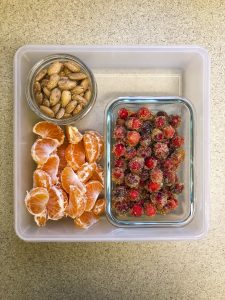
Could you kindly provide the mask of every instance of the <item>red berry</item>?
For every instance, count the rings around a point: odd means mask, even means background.
[[[117,167],[125,169],[126,167],[126,163],[125,159],[121,158],[117,159],[116,159],[114,163],[115,167]]]
[[[116,157],[120,157],[124,155],[126,150],[125,146],[123,145],[125,144],[120,143],[119,144],[115,144],[113,148],[113,152]]]
[[[126,130],[123,126],[119,125],[117,125],[114,130],[113,135],[114,138],[117,139],[124,139],[126,135]]]
[[[124,179],[124,173],[123,169],[119,168],[115,168],[112,172],[112,181],[118,184],[119,184],[123,183]]]
[[[154,169],[155,168],[157,164],[157,160],[155,158],[149,157],[150,158],[146,158],[145,163],[146,167],[150,169]]]
[[[162,183],[163,179],[163,173],[160,169],[156,168],[154,169],[150,172],[150,178],[152,182],[157,183]]]
[[[135,146],[139,143],[140,139],[140,134],[136,131],[128,131],[126,140],[128,145],[131,146]]]
[[[134,157],[131,161],[130,159],[129,166],[129,167],[132,173],[137,173],[137,174],[141,172],[144,165],[144,158],[138,157]]]
[[[114,204],[115,208],[117,213],[122,214],[126,213],[129,209],[129,207],[128,203],[124,200],[120,201],[119,201]]]
[[[147,189],[151,192],[156,192],[160,190],[161,186],[161,184],[153,182],[151,182],[147,185]]]
[[[142,206],[138,204],[135,204],[132,209],[132,210],[131,214],[137,217],[140,217],[142,215],[143,211]]]
[[[175,194],[179,194],[182,193],[182,192],[184,188],[184,184],[182,183],[176,183],[173,188],[172,190]]]
[[[171,141],[171,145],[176,148],[180,148],[184,143],[184,138],[182,136],[176,135]]]
[[[151,115],[151,111],[147,108],[145,107],[141,107],[138,111],[138,112],[137,114],[140,119],[145,121],[146,120],[150,119],[152,114]]]
[[[124,155],[127,160],[130,160],[137,155],[135,154],[137,153],[135,148],[133,147],[128,146],[126,149],[126,151],[125,155]]]
[[[166,159],[163,163],[163,168],[166,170],[172,170],[176,168],[174,159],[170,158]]]
[[[146,209],[146,215],[149,216],[155,216],[156,214],[156,209],[153,205],[149,203],[149,205],[148,203],[145,209]]]
[[[126,123],[125,123],[127,128],[133,130],[139,130],[141,128],[142,124],[142,123],[138,118],[134,117],[131,117],[127,119]]]
[[[140,144],[145,147],[148,147],[151,143],[151,135],[150,134],[146,134],[145,132],[145,134],[141,136]]]
[[[173,185],[175,183],[176,179],[176,174],[175,172],[170,170],[171,171],[166,170],[168,171],[164,171],[163,176],[164,174],[164,183],[169,186]]]
[[[130,173],[126,175],[125,178],[125,182],[128,187],[133,188],[138,188],[140,181],[140,177],[136,174],[134,174]]]
[[[162,128],[166,126],[167,120],[165,116],[157,116],[155,119],[154,124],[155,122],[155,127],[158,128]]]
[[[131,189],[128,194],[128,198],[129,197],[131,201],[136,200],[138,199],[139,195],[139,194],[138,190],[134,189]]]
[[[127,118],[129,114],[128,110],[124,108],[121,108],[118,112],[118,116],[122,119],[127,119]]]
[[[176,128],[180,126],[181,122],[181,117],[177,115],[171,115],[169,121],[172,126]]]
[[[169,199],[167,205],[168,208],[172,210],[176,209],[178,205],[178,203],[177,199],[173,198],[175,199]]]
[[[139,146],[137,150],[137,155],[143,158],[150,157],[152,152],[151,147]]]
[[[175,133],[175,129],[170,125],[169,125],[164,128],[163,129],[164,136],[167,140],[168,139],[174,138],[173,137]]]
[[[162,141],[164,139],[164,135],[162,131],[160,129],[154,128],[156,129],[153,129],[151,136],[152,140],[158,142]]]
[[[169,149],[167,144],[158,142],[158,144],[157,142],[154,146],[154,152],[155,156],[159,159],[165,159],[167,156],[169,152]]]
[[[146,134],[150,135],[150,133],[152,129],[152,122],[150,121],[144,121],[142,125],[141,130],[142,134]]]
[[[156,205],[157,209],[161,210],[167,203],[167,195],[165,193],[159,192],[157,193],[155,193],[151,195],[151,200],[154,205]]]

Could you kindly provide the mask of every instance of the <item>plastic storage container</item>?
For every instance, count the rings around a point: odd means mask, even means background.
[[[105,142],[106,156],[105,160],[106,184],[105,191],[107,202],[107,213],[110,223],[119,227],[164,227],[168,228],[173,227],[182,227],[190,222],[194,215],[195,194],[194,191],[195,184],[194,175],[194,168],[193,164],[194,158],[194,118],[195,118],[193,110],[187,99],[168,97],[155,97],[151,98],[147,97],[120,97],[107,106],[105,114]],[[180,182],[184,183],[184,191],[177,197],[179,205],[177,209],[165,215],[159,214],[153,217],[149,217],[144,214],[140,217],[137,217],[129,215],[118,215],[113,208],[112,201],[112,192],[116,186],[112,181],[112,173],[114,157],[112,153],[113,144],[115,143],[113,136],[113,132],[116,125],[116,121],[118,114],[118,110],[124,107],[129,110],[134,112],[143,106],[148,108],[155,114],[159,111],[164,111],[170,115],[177,115],[181,116],[182,120],[181,126],[178,129],[178,133],[185,138],[184,148],[182,147],[185,151],[185,157],[184,161],[179,168],[177,174]]]
[[[15,229],[18,236],[22,239],[28,241],[110,241],[167,240],[196,239],[200,238],[207,232],[208,224],[209,178],[209,64],[207,52],[201,48],[193,46],[170,46],[166,47],[156,46],[131,47],[93,46],[28,46],[21,47],[16,53],[14,60],[14,145],[15,149],[14,156],[14,193]],[[97,224],[87,230],[82,230],[74,227],[72,220],[61,220],[57,222],[52,221],[43,228],[38,228],[34,222],[32,216],[27,213],[24,203],[25,192],[32,187],[32,172],[35,166],[30,156],[30,150],[35,137],[32,133],[32,127],[39,119],[30,109],[25,99],[25,89],[28,73],[34,64],[46,56],[60,53],[64,53],[74,55],[81,59],[93,71],[98,87],[97,101],[90,114],[75,123],[81,130],[92,129],[103,131],[104,111],[106,106],[111,100],[123,95],[136,96],[178,96],[188,98],[196,114],[195,127],[195,146],[194,169],[196,181],[195,188],[195,213],[193,219],[185,226],[178,228],[118,228],[109,223],[104,216]]]

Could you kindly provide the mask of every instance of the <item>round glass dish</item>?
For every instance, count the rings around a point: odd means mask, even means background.
[[[96,81],[92,72],[81,60],[76,57],[72,55],[66,54],[58,54],[52,55],[46,57],[35,64],[30,71],[27,79],[26,90],[26,98],[29,105],[32,110],[41,118],[48,121],[53,122],[59,125],[65,125],[70,124],[78,120],[83,118],[92,108],[95,103],[97,95],[97,86]],[[65,62],[70,61],[74,62],[80,66],[82,72],[86,74],[90,84],[90,90],[92,91],[91,98],[86,106],[77,114],[67,118],[59,119],[50,117],[43,113],[40,109],[35,99],[33,88],[36,76],[41,70],[47,67],[55,61]]]

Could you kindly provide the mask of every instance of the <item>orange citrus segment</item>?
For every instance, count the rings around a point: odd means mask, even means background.
[[[80,180],[76,174],[71,167],[65,167],[61,174],[61,181],[63,189],[68,193],[70,192],[70,186],[78,186],[84,193],[86,192],[86,188],[85,186]]]
[[[84,210],[85,210],[86,204],[87,199],[85,193],[77,186],[71,186],[70,188],[69,199],[69,203],[66,209],[66,215],[74,219],[74,218],[78,217],[83,214]]]
[[[62,171],[67,165],[66,154],[66,148],[68,147],[68,143],[66,142],[65,141],[62,145],[57,148],[57,154],[59,158],[59,166],[58,170],[59,176]]]
[[[33,145],[31,149],[31,154],[34,161],[39,165],[43,165],[48,159],[53,152],[54,151],[55,151],[58,146],[58,141],[54,139],[48,138],[45,138],[41,139],[37,139]]]
[[[79,226],[78,227],[86,229],[95,224],[99,219],[98,215],[97,217],[93,212],[84,212],[82,215],[74,220],[75,225]]]
[[[77,174],[80,180],[85,183],[86,182],[90,179],[93,174],[94,171],[96,167],[96,163],[90,163],[92,164],[86,163],[84,164],[77,170]]]
[[[77,144],[69,144],[69,145],[66,150],[66,158],[68,165],[72,167],[75,171],[79,169],[79,167],[83,165],[85,162],[85,154],[83,142],[82,141]]]
[[[103,137],[96,131],[90,131],[87,133],[89,133],[95,136],[96,139],[98,144],[98,152],[97,159],[95,160],[100,161],[103,155],[104,150],[104,146]]]
[[[36,215],[35,214],[34,219],[36,223],[39,227],[44,227],[46,225],[47,219],[47,210],[44,210],[40,215]]]
[[[73,144],[77,144],[82,140],[83,136],[76,127],[72,126],[67,126],[66,128],[66,132],[67,138],[69,142],[69,143]]]
[[[59,158],[57,154],[54,154],[50,156],[46,162],[41,168],[41,170],[45,171],[51,178],[53,184],[56,184],[58,181],[58,176],[57,178],[59,163]]]
[[[63,130],[57,125],[53,123],[45,121],[42,121],[34,125],[33,130],[34,133],[42,137],[43,138],[50,138],[58,140],[59,144],[59,145],[63,144],[65,136]]]
[[[97,200],[94,206],[93,210],[92,210],[95,215],[99,215],[99,216],[105,213],[106,202],[104,198],[100,198],[102,199],[97,199]]]
[[[85,133],[83,137],[85,152],[87,161],[90,163],[92,163],[96,161],[98,157],[98,142],[96,136],[91,134],[87,132],[88,133]]]
[[[104,186],[104,178],[103,167],[102,169],[101,165],[97,165],[94,171],[93,172],[91,179],[91,180],[95,180],[100,181]]]
[[[48,190],[42,187],[35,187],[37,188],[33,188],[30,192],[27,193],[25,200],[25,204],[27,208],[28,211],[33,215],[39,215],[43,213],[46,209],[46,206],[49,199],[49,195]]]
[[[42,187],[47,189],[48,191],[52,185],[51,178],[45,171],[38,169],[36,169],[33,174],[33,187]]]
[[[89,181],[86,185],[87,193],[86,191],[87,198],[87,202],[86,206],[85,211],[91,211],[94,206],[97,199],[99,195],[103,189],[103,185],[98,181]]]
[[[54,186],[49,190],[49,199],[47,205],[48,219],[55,220],[61,219],[64,215],[64,197],[61,189],[58,188]]]

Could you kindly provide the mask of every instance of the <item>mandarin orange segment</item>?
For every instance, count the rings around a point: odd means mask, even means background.
[[[92,211],[93,211],[94,214],[99,216],[105,213],[106,203],[105,199],[103,198],[99,199],[97,199],[97,200]]]
[[[89,181],[86,185],[87,193],[86,191],[87,198],[87,202],[86,206],[85,211],[91,211],[94,206],[97,199],[99,195],[103,189],[103,185],[98,181]]]
[[[68,146],[68,145],[67,141],[63,141],[65,142],[60,146],[57,149],[57,154],[59,158],[59,166],[58,170],[59,176],[62,171],[67,165],[66,154],[66,150]]]
[[[92,175],[91,180],[95,180],[100,181],[104,186],[104,174],[102,166],[98,164],[95,169]]]
[[[98,154],[96,160],[96,161],[100,161],[102,158],[104,151],[104,144],[103,137],[96,131],[89,131],[87,132],[95,136],[96,139],[98,143]]]
[[[85,152],[83,143],[82,141],[77,144],[69,144],[69,145],[66,150],[66,158],[68,165],[72,167],[75,171],[79,169],[79,167],[83,165],[85,162]]]
[[[74,220],[75,225],[76,225],[81,228],[86,229],[98,222],[99,218],[100,217],[96,216],[93,212],[84,212],[82,215]]]
[[[87,199],[85,194],[82,189],[81,189],[77,186],[71,186],[70,188],[69,199],[69,203],[65,211],[66,215],[74,219],[75,218],[81,216],[85,210]]]
[[[90,163],[92,163],[96,161],[98,157],[98,141],[95,135],[93,135],[87,132],[87,133],[84,134],[83,139],[85,151],[87,161]]]
[[[69,142],[69,143],[73,144],[77,144],[82,140],[83,136],[76,127],[72,126],[66,126],[66,135]]]
[[[71,167],[65,167],[61,174],[61,183],[64,190],[68,193],[70,192],[70,186],[78,186],[83,192],[84,193],[86,192],[86,188],[85,186],[80,180],[76,174]]]
[[[28,191],[25,200],[25,204],[27,208],[28,211],[33,215],[39,215],[43,213],[46,209],[46,206],[49,199],[49,194],[46,188],[40,187],[35,187],[37,188],[33,188],[29,193]]]
[[[77,174],[79,178],[81,181],[81,182],[85,183],[91,178],[96,167],[96,163],[90,163],[92,164],[87,163],[83,164],[77,171]]]
[[[52,184],[51,177],[50,178],[49,174],[42,170],[38,169],[36,169],[33,174],[33,186],[34,188],[38,187],[42,187],[47,189],[48,190],[49,190]]]
[[[55,186],[53,186],[49,191],[49,199],[47,205],[48,219],[54,220],[58,220],[62,218],[64,215],[64,197],[61,189],[60,189]]]
[[[54,139],[48,138],[44,138],[42,139],[37,139],[33,145],[31,149],[31,154],[34,161],[39,165],[43,165],[47,161],[51,154],[55,151],[58,146],[58,141]]]
[[[57,154],[54,154],[50,156],[46,162],[41,168],[41,170],[45,171],[51,178],[53,184],[57,184],[58,180],[57,173],[58,175],[59,162],[59,158]]]
[[[36,215],[35,214],[34,219],[36,223],[39,227],[44,227],[46,225],[47,219],[47,210],[44,210],[40,215]]]
[[[34,133],[42,137],[43,138],[49,138],[58,140],[59,144],[59,145],[63,144],[65,136],[63,130],[57,125],[53,123],[46,121],[42,121],[34,125],[33,130]]]

